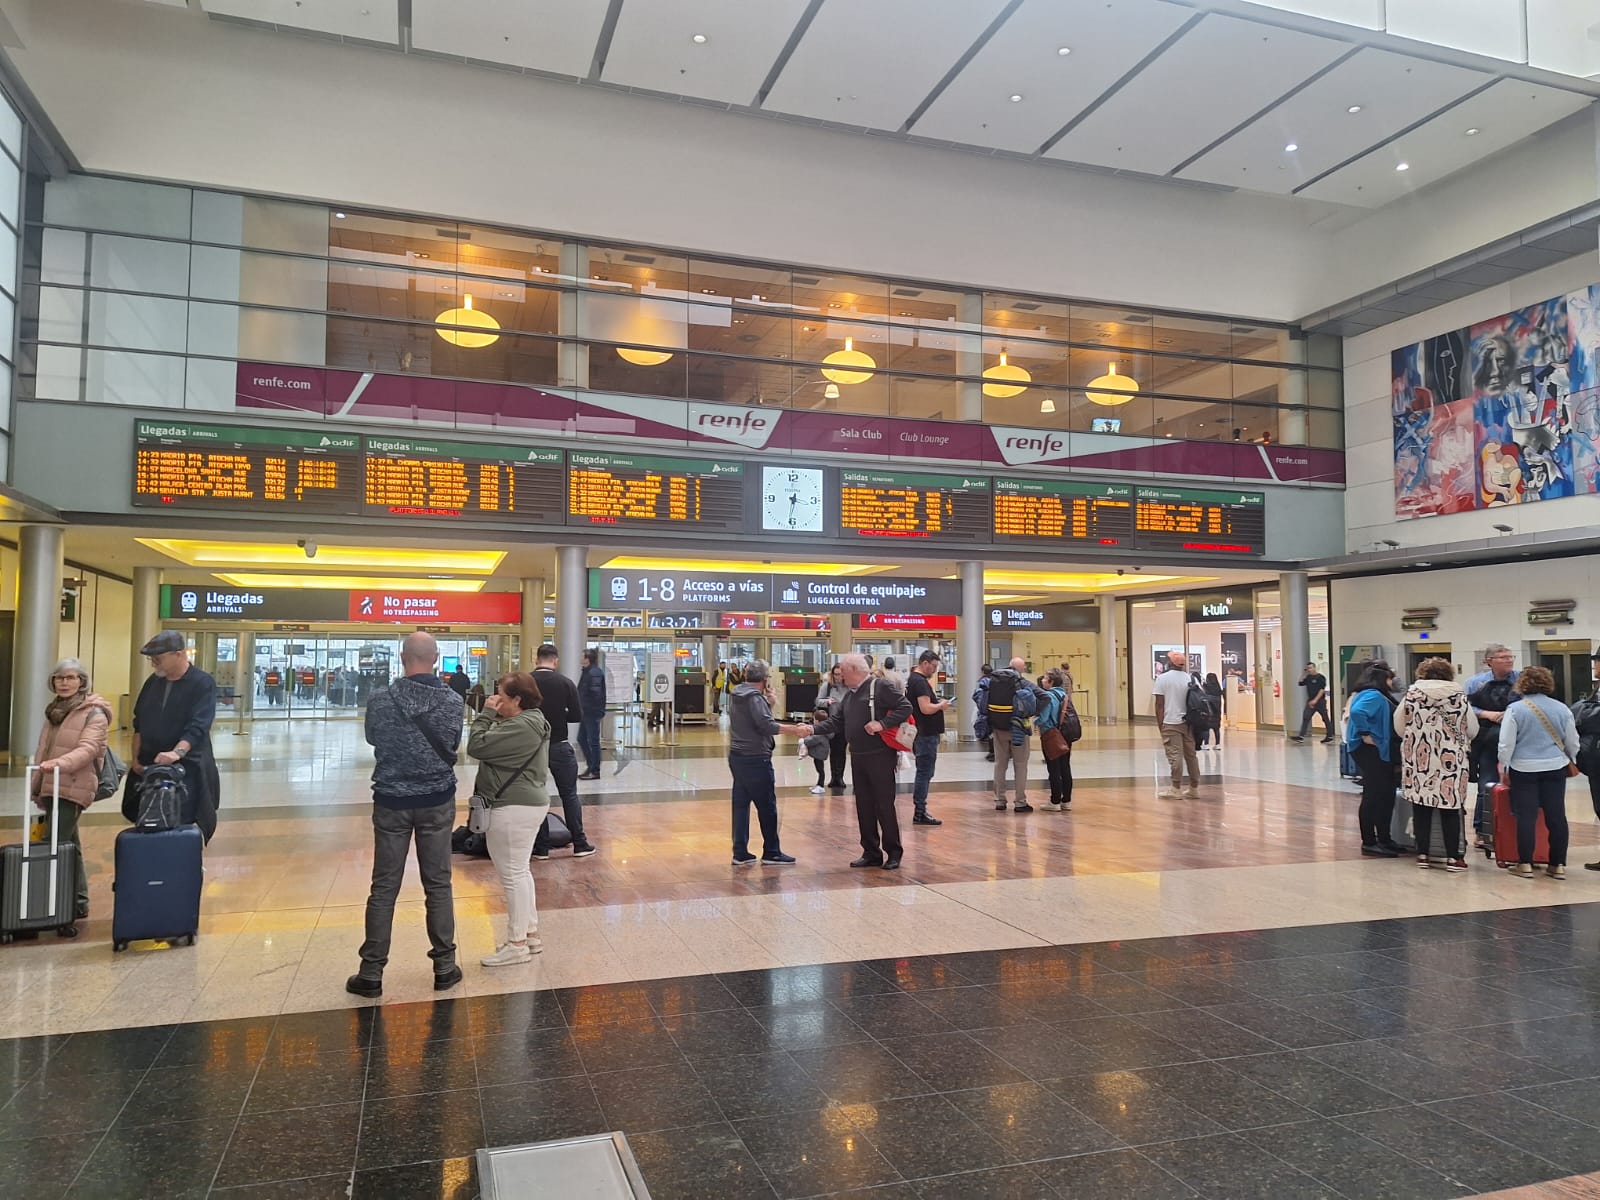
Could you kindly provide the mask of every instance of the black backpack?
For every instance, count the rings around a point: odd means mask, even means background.
[[[1191,676],[1186,696],[1185,720],[1194,729],[1211,728],[1217,717],[1217,708],[1212,698],[1204,689],[1203,685]]]
[[[185,823],[183,817],[188,808],[190,795],[186,773],[181,765],[153,765],[145,768],[138,787],[138,807],[134,827],[142,832],[159,832],[178,828]]]
[[[1492,679],[1467,698],[1474,708],[1486,711],[1504,712],[1517,700],[1514,678],[1502,680]],[[1483,721],[1473,746],[1481,751],[1498,744],[1501,724]]]
[[[1013,717],[1023,721],[1035,715],[1038,705],[1037,696],[1033,688],[1014,670],[1008,669],[992,673],[987,692],[988,725],[992,731],[1011,731]]]

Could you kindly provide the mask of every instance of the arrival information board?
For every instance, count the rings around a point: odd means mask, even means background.
[[[992,508],[990,478],[957,475],[915,474],[845,469],[840,472],[840,523],[845,536],[922,539],[955,542],[988,542],[991,536]]]
[[[569,453],[567,523],[627,526],[663,526],[742,532],[745,525],[743,464],[722,461],[576,452]]]
[[[1134,527],[1133,489],[1130,485],[1080,483],[1068,481],[1012,480],[996,480],[993,530],[995,542],[1037,544],[1041,542],[1061,542],[1089,546],[1132,548]]]
[[[364,486],[366,512],[370,515],[464,517],[521,523],[560,524],[564,522],[566,481],[563,451],[556,450],[368,436],[365,441]]]
[[[1156,487],[1136,488],[1136,544],[1138,549],[1169,552],[1256,555],[1265,554],[1265,496],[1261,493],[1232,492]]]
[[[361,489],[360,435],[242,428],[174,422],[138,420],[135,428],[136,458],[132,503],[136,506],[221,510],[302,512],[324,514],[352,514],[360,510]]]

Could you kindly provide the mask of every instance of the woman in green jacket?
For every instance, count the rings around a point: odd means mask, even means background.
[[[542,697],[534,678],[520,671],[503,677],[472,723],[467,750],[480,764],[473,793],[487,802],[490,812],[486,843],[505,890],[508,916],[507,937],[494,953],[480,960],[488,967],[525,963],[543,948],[537,933],[535,889],[530,862],[534,841],[550,807],[547,785],[550,727],[539,707]]]

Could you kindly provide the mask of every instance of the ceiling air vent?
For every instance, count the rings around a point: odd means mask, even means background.
[[[436,228],[436,235],[443,239],[461,241],[472,241],[472,234],[456,228],[442,228]]]
[[[821,282],[820,277],[811,277],[796,275],[792,277],[793,284],[804,286],[818,286]]]
[[[1150,315],[1144,314],[1129,314],[1124,319],[1126,323],[1140,324],[1141,323],[1150,323],[1153,319]]]
[[[622,256],[622,261],[629,263],[644,265],[653,265],[657,262],[654,256],[631,253],[627,253]]]
[[[923,294],[922,289],[918,289],[903,287],[892,289],[891,295],[898,297],[917,297]]]
[[[1235,334],[1252,334],[1258,332],[1255,327],[1248,327],[1239,325],[1229,327],[1229,332]]]
[[[1018,311],[1036,311],[1043,306],[1038,302],[1020,301],[1011,305],[1012,309]]]

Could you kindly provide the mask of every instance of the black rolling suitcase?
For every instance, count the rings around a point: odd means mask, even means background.
[[[0,847],[0,944],[9,944],[19,936],[54,929],[61,937],[75,937],[75,885],[79,848],[76,844],[59,844],[58,826],[51,813],[49,845],[25,840],[23,844]],[[25,838],[30,821],[32,777],[39,768],[30,762],[24,775],[23,806]],[[51,796],[58,799],[60,770],[56,767],[51,774]]]

